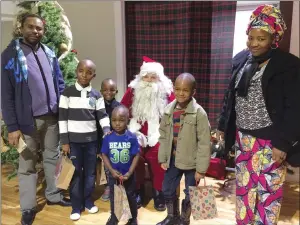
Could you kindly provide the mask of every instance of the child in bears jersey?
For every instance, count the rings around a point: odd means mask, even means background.
[[[133,174],[138,162],[139,158],[139,146],[138,141],[136,135],[127,130],[127,126],[129,118],[129,113],[128,109],[124,105],[120,105],[113,110],[112,114],[111,123],[113,130],[111,134],[104,137],[101,150],[103,160],[106,166],[110,171],[109,175],[108,184],[110,188],[110,195],[111,215],[108,221],[107,220],[107,225],[115,225],[119,222],[114,213],[114,186],[117,182],[124,181],[123,184],[125,188],[132,216],[132,219],[129,220],[127,224],[133,225],[137,225],[137,206],[135,192],[135,179]]]

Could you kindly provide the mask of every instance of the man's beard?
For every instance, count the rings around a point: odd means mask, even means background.
[[[164,113],[164,109],[168,102],[167,99],[167,93],[164,88],[162,83],[158,81],[159,82],[147,82],[140,80],[134,89],[134,93],[132,109],[132,116],[143,123],[150,120],[156,120],[162,117],[163,113]]]

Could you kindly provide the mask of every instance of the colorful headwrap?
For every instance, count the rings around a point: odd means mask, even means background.
[[[261,5],[252,12],[246,33],[248,35],[251,29],[256,28],[262,29],[263,30],[273,35],[275,39],[276,44],[282,39],[284,32],[287,28],[282,16],[281,11],[277,8],[271,5]]]

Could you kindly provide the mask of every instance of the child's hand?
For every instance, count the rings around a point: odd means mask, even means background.
[[[200,173],[196,171],[195,173],[195,177],[196,183],[199,183],[200,181],[200,179],[205,178],[205,174]]]
[[[131,175],[132,174],[128,172],[123,176],[122,177],[124,181],[125,181],[129,179]]]
[[[111,174],[115,179],[119,179],[122,175],[119,171],[113,169],[111,172]]]
[[[224,140],[224,132],[217,130],[216,135],[217,141],[220,141]]]
[[[103,138],[108,135],[109,135],[114,131],[107,131],[109,132],[105,132],[103,136]]]
[[[168,166],[167,163],[163,163],[162,162],[161,167],[163,170],[167,170]]]
[[[66,144],[62,145],[62,150],[64,155],[66,155],[70,153],[70,145],[69,144]]]

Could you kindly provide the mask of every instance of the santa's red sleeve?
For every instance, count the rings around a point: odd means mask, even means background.
[[[174,99],[175,101],[175,97],[174,92],[171,92],[169,96],[168,97],[168,103],[171,103]]]
[[[125,106],[129,109],[131,108],[132,104],[133,96],[133,92],[132,88],[128,88],[125,93],[120,103]]]

